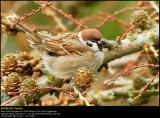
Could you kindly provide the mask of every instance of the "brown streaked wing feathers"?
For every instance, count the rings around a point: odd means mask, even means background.
[[[68,55],[81,55],[82,51],[83,50],[77,50],[79,49],[72,47],[74,46],[71,46],[75,44],[67,43],[66,43],[62,40],[52,40],[54,41],[50,40],[45,40],[43,46],[44,44],[45,49],[53,52],[57,54],[58,55],[62,56],[70,54]]]

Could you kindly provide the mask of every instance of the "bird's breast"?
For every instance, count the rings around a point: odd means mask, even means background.
[[[91,71],[95,71],[101,66],[103,62],[104,54],[103,52],[97,52],[95,53],[91,52],[87,52],[82,55],[71,55],[55,57],[44,56],[43,59],[44,64],[47,70],[48,71],[57,77],[60,78],[64,79],[65,78],[69,78],[73,76],[77,70],[78,68],[85,67],[91,70]]]

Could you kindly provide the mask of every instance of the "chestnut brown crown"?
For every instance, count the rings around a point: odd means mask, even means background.
[[[83,39],[84,40],[93,40],[98,41],[102,38],[102,34],[96,29],[86,29],[81,31],[81,36]]]

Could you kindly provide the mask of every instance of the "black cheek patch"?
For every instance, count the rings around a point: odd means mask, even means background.
[[[102,51],[103,45],[104,44],[97,44],[98,47],[100,51]]]

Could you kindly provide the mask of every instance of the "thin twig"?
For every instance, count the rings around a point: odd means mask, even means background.
[[[107,13],[100,13],[100,14],[92,16],[88,16],[79,20],[79,21],[85,25],[86,24],[90,24],[90,23],[94,24],[94,22],[96,22],[100,21],[109,16],[111,15]],[[130,23],[119,19],[115,17],[112,17],[110,20],[114,22],[116,22],[125,27],[129,27],[132,25]],[[78,31],[81,29],[78,27],[73,31]]]
[[[17,1],[16,2],[15,1],[13,5],[8,12],[10,13],[15,12],[17,12],[24,4],[28,4],[27,3],[26,1],[21,2]],[[2,34],[1,40],[2,38],[1,45],[1,52],[3,52],[3,50],[5,47],[7,43],[8,37],[8,35],[6,34]],[[20,4],[19,5],[19,3],[20,3]]]
[[[67,18],[71,20],[73,23],[82,28],[87,28],[87,26],[82,24],[71,16],[71,15],[66,13],[62,10],[58,8],[50,2],[51,5],[49,7],[53,10],[57,12]]]
[[[104,21],[103,21],[95,27],[98,28],[105,24],[105,23],[113,17],[119,14],[129,10],[143,9],[148,9],[146,7],[142,8],[144,7],[138,7],[132,6],[134,7],[127,7],[118,11],[115,12],[111,15],[105,18]]]
[[[135,69],[143,67],[159,67],[159,65],[149,64],[140,64],[142,65],[135,66],[127,70],[126,70],[123,72],[116,74],[114,78],[108,81],[107,79],[104,83],[106,85],[107,85],[112,82],[118,79],[118,77],[123,76],[127,75],[125,74]]]
[[[133,99],[137,99],[140,98],[149,85],[159,76],[159,71],[156,76],[155,76],[150,80],[149,80],[145,86],[139,91],[139,94]]]
[[[76,95],[72,93],[69,91],[67,90],[69,89],[60,88],[52,86],[46,86],[48,87],[41,88],[37,88],[29,90],[28,91],[24,90],[20,91],[21,93],[21,94],[14,97],[8,100],[0,106],[3,106],[17,99],[27,95],[28,94],[29,94],[33,93],[37,91],[42,91],[40,92],[44,91],[48,90],[46,91],[51,90],[55,90],[67,93],[68,94],[76,96]]]
[[[18,19],[17,20],[14,24],[13,27],[16,27],[14,26],[23,21],[24,21],[29,17],[36,14],[42,10],[46,7],[52,4],[47,3],[49,4],[45,4],[43,7],[39,7],[39,8],[35,10],[34,8],[30,13],[27,13],[23,16]]]
[[[133,31],[135,28],[135,26],[133,25],[129,27],[122,35],[117,37],[118,40],[121,40],[125,38],[129,32]]]
[[[126,27],[130,27],[131,24],[130,23],[119,19],[114,16],[112,17],[111,18],[110,20],[114,21],[120,24],[121,25]],[[103,13],[102,15],[106,18],[107,17],[112,16],[110,14]]]
[[[1,104],[1,106],[4,106],[17,99],[22,97],[26,95],[28,93],[22,93],[19,95],[15,96]]]
[[[49,8],[51,7],[47,7],[43,10],[42,14],[43,13],[48,16],[51,16],[57,24],[62,31],[66,32],[67,30],[67,29],[61,20],[52,9]],[[45,5],[45,3],[42,4],[42,3],[38,1],[39,2],[35,2],[38,3],[40,6],[44,7]]]

